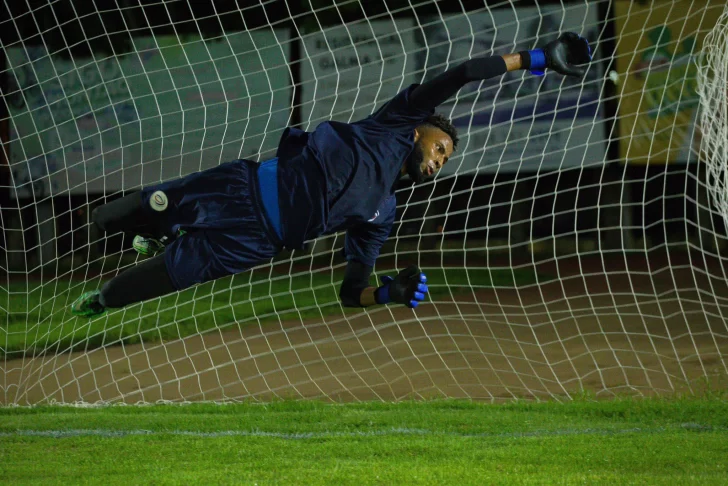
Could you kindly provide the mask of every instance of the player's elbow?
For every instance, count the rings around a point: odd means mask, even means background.
[[[362,293],[368,286],[369,275],[371,275],[372,267],[351,259],[347,265],[344,278],[340,288],[339,295],[341,302],[344,307],[363,307],[361,300]]]

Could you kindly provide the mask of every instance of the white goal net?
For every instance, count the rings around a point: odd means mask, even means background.
[[[696,394],[725,389],[728,372],[728,275],[726,271],[726,63],[728,53],[723,2],[694,0],[644,2],[592,0],[550,2],[397,0],[120,1],[108,3],[45,0],[4,2],[0,19],[2,164],[0,168],[0,405],[309,399],[340,401],[460,398],[491,401],[591,396]],[[397,221],[375,269],[377,278],[416,263],[427,273],[432,294],[416,311],[392,305],[358,309],[343,308],[337,296],[343,273],[342,234],[328,236],[248,272],[88,319],[71,316],[69,305],[83,292],[92,290],[141,259],[123,234],[103,234],[88,221],[93,208],[146,186],[242,158],[263,161],[274,155],[280,135],[288,125],[310,130],[324,120],[354,121],[366,116],[401,90],[476,56],[504,54],[541,46],[568,30],[588,38],[595,56],[583,80],[518,72],[467,86],[438,110],[454,120],[461,137],[459,149],[437,178],[415,187],[403,180],[397,192]]]
[[[705,163],[708,176],[707,184],[717,211],[723,216],[724,222],[728,225],[728,4],[714,26],[705,39],[703,51],[698,62],[697,85],[701,103],[700,120],[701,157]]]

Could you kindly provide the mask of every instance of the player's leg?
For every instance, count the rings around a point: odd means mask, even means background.
[[[102,231],[110,233],[124,232],[135,236],[132,245],[138,253],[145,255],[154,255],[164,249],[164,242],[167,236],[160,235],[159,222],[154,220],[149,211],[144,209],[145,198],[142,192],[136,192],[95,208],[92,214],[92,221]]]
[[[121,304],[126,305],[166,294],[174,290],[181,290],[196,284],[239,273],[271,259],[283,248],[254,199],[257,164],[245,160],[234,163],[223,164],[214,169],[192,175],[142,191],[141,210],[151,212],[154,219],[165,233],[185,228],[187,232],[171,241],[162,256],[153,258],[160,269],[163,260],[172,287],[160,283],[162,272],[157,272],[151,276],[147,275],[153,267],[147,266],[137,272],[133,269],[128,270],[105,285],[98,297],[91,293],[86,294],[73,304],[73,312],[80,315],[92,316],[103,312],[106,308]],[[165,192],[168,203],[162,211],[152,207],[146,208],[157,189]],[[139,200],[123,207],[109,220],[116,221],[119,214],[133,213],[139,209]],[[139,290],[127,291],[135,282],[147,278],[153,283]]]
[[[239,225],[241,207],[252,208],[251,195],[254,190],[255,178],[250,176],[257,170],[258,163],[244,160],[237,160],[172,180],[146,187],[139,192],[113,201],[94,210],[91,218],[103,232],[124,232],[139,235],[134,238],[133,246],[140,254],[151,255],[163,249],[163,242],[167,244],[183,232],[192,228],[205,229],[218,229]]]
[[[144,261],[126,270],[104,284],[101,290],[95,290],[84,294],[72,304],[72,314],[89,317],[101,314],[108,308],[119,308],[130,304],[147,300],[174,292],[176,289],[171,280],[167,270],[164,255],[162,254]]]
[[[120,198],[98,207],[93,210],[91,218],[100,230],[107,233],[128,232],[150,234],[155,229],[147,213],[143,208],[143,201],[142,192],[136,192]]]
[[[280,251],[281,246],[271,241],[266,230],[257,223],[255,216],[243,210],[244,215],[241,220],[241,227],[227,230],[205,230],[191,231],[174,240],[163,253],[126,270],[105,284],[100,291],[87,292],[72,304],[72,314],[89,317],[99,315],[109,308],[117,308],[161,296],[202,283],[243,272],[259,264],[269,261]]]

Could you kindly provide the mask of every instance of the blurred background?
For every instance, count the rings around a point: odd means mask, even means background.
[[[719,1],[591,2],[418,1],[396,0],[347,1],[315,0],[152,2],[129,0],[82,2],[62,0],[5,3],[0,32],[2,73],[0,198],[3,238],[0,247],[0,268],[12,277],[47,271],[95,272],[103,254],[116,255],[125,244],[121,235],[104,239],[88,222],[92,208],[143,186],[194,172],[240,157],[261,161],[273,156],[282,130],[289,125],[311,130],[323,120],[353,121],[364,117],[407,85],[424,81],[468,58],[516,51],[541,45],[570,29],[590,39],[595,59],[582,83],[555,75],[539,77],[520,72],[468,86],[439,110],[453,118],[461,133],[461,148],[436,180],[416,188],[401,180],[397,226],[384,255],[416,250],[421,260],[465,249],[498,253],[514,258],[549,258],[561,254],[592,254],[699,249],[719,256],[725,248],[723,216],[712,207],[698,155],[700,139],[695,60],[723,5]],[[341,240],[333,237],[316,242],[304,256],[325,255],[321,263],[330,265]],[[608,80],[610,71],[618,73],[618,83]]]

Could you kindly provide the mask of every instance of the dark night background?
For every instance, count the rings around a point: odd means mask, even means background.
[[[609,143],[606,164],[545,173],[507,173],[451,177],[415,190],[414,201],[399,218],[406,221],[394,230],[401,237],[432,233],[443,225],[446,240],[463,240],[467,228],[483,228],[486,220],[489,230],[467,231],[467,238],[511,240],[513,253],[527,252],[527,239],[544,239],[575,234],[594,241],[598,249],[624,249],[624,233],[638,240],[646,239],[652,247],[702,236],[693,222],[700,217],[700,225],[722,235],[722,221],[712,215],[706,223],[706,212],[698,209],[708,203],[696,190],[704,176],[698,173],[698,164],[626,166],[619,159],[619,140],[613,139]],[[388,12],[397,17],[425,16],[483,9],[484,1],[426,2],[422,5],[404,0],[369,0],[333,8],[331,1],[277,0],[264,2],[220,0],[197,0],[193,2],[150,2],[138,0],[99,1],[26,1],[2,3],[0,39],[4,48],[22,40],[29,45],[45,45],[60,56],[87,57],[96,52],[108,55],[124,53],[131,49],[130,36],[166,35],[191,33],[212,39],[224,31],[239,31],[269,25],[291,29],[294,42],[299,32],[349,22]],[[0,178],[0,203],[4,238],[0,250],[0,261],[8,261],[6,231],[12,221],[24,230],[27,259],[38,244],[37,219],[32,200],[16,200],[11,197],[7,154],[8,130],[8,102],[4,94],[0,105],[0,132],[4,147]],[[102,199],[103,194],[69,195],[54,196],[58,258],[83,248],[87,212]],[[614,26],[605,1],[600,12],[605,41],[602,45],[606,73],[614,47]],[[613,87],[607,82],[603,96],[608,127],[617,122]],[[300,84],[300,47],[291,42],[292,83]],[[423,218],[425,203],[431,198],[450,194],[432,215]],[[0,88],[5,95],[9,90],[8,73],[3,66]],[[105,251],[121,247],[121,239],[109,239]],[[441,237],[432,236],[421,243],[432,248]],[[293,124],[301,122],[301,111],[294,108]],[[497,9],[508,2],[485,2]],[[300,105],[300,99],[292,99],[292,106]],[[4,49],[0,61],[5,66]],[[514,199],[523,201],[511,207]],[[524,7],[532,2],[519,2]]]

